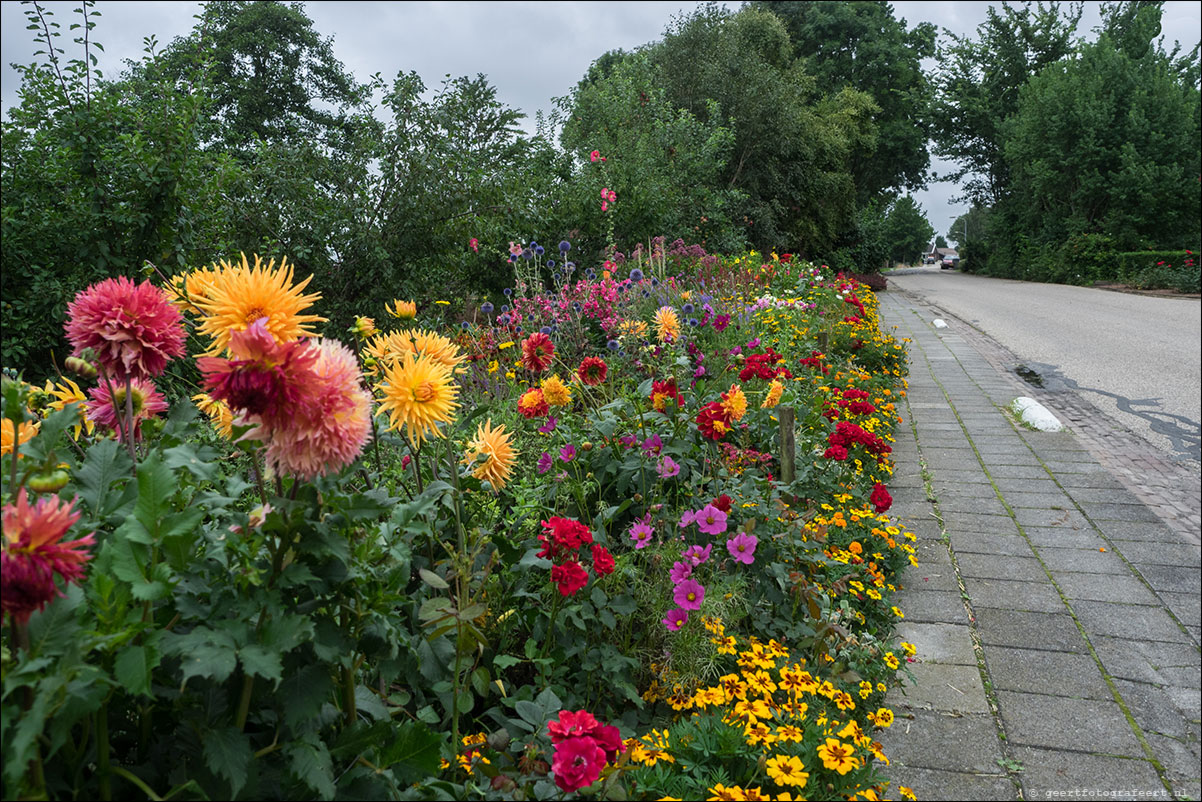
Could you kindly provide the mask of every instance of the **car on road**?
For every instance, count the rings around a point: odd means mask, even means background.
[[[957,268],[960,262],[958,255],[945,254],[942,258],[940,265],[941,269],[950,269]]]
[[[933,264],[937,261],[934,256],[929,256],[929,255],[924,258],[924,264]]]

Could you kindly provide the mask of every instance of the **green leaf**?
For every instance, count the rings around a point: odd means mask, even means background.
[[[331,757],[325,744],[320,741],[314,744],[306,742],[294,742],[284,747],[284,755],[289,759],[289,772],[317,793],[318,798],[333,799],[335,795],[335,788],[333,780]]]
[[[523,659],[510,655],[499,655],[493,658],[493,667],[498,670],[503,670],[514,665],[522,663]]]
[[[219,468],[216,462],[216,453],[213,449],[206,446],[201,446],[198,451],[192,443],[184,443],[167,449],[163,452],[164,464],[173,471],[183,469],[187,470],[197,478],[211,482],[219,474]]]
[[[521,719],[527,722],[536,728],[540,727],[547,719],[544,709],[539,705],[533,702],[524,700],[518,700],[515,704],[515,711]]]
[[[28,632],[30,639],[30,654],[34,656],[49,655],[57,657],[77,639],[80,627],[76,615],[77,608],[82,604],[84,596],[83,591],[78,585],[72,584],[65,588],[65,597],[53,599],[45,608],[32,614],[28,624]]]
[[[79,495],[91,510],[93,518],[100,521],[118,513],[120,507],[131,502],[133,498],[123,498],[121,492],[128,483],[131,464],[128,455],[114,439],[104,439],[89,447],[82,465],[74,474],[80,488]]]
[[[434,588],[439,590],[448,589],[450,586],[442,577],[422,567],[419,571],[419,575],[424,582]]]
[[[114,660],[114,674],[119,683],[131,694],[151,697],[151,678],[153,670],[159,665],[161,658],[157,649],[146,645],[124,647]]]
[[[314,630],[312,622],[308,617],[300,615],[280,615],[268,621],[263,628],[262,642],[280,652],[285,653],[311,638]]]
[[[323,705],[334,689],[328,672],[321,665],[309,664],[287,675],[280,684],[277,694],[280,699],[288,701],[283,706],[284,720],[287,725],[294,729],[302,728],[319,714]]]
[[[243,647],[238,650],[238,658],[245,672],[270,680],[274,681],[277,686],[282,677],[283,669],[279,652],[262,645],[252,644]]]
[[[396,729],[392,742],[383,749],[380,760],[382,765],[392,769],[399,783],[407,784],[437,773],[440,754],[441,738],[421,722],[406,722]]]
[[[156,451],[150,453],[137,468],[138,499],[133,512],[133,517],[142,527],[148,540],[139,542],[154,543],[159,542],[162,522],[170,509],[170,501],[179,486],[171,471],[163,462],[161,454]]]
[[[390,739],[393,727],[389,721],[383,720],[371,724],[361,721],[356,721],[341,731],[329,748],[332,758],[342,761],[354,758],[371,752]]]
[[[210,770],[230,783],[232,797],[236,797],[246,782],[249,765],[253,755],[250,743],[247,737],[232,726],[206,730],[202,739],[205,761]]]
[[[360,683],[355,689],[356,704],[357,710],[377,721],[390,719],[389,711],[377,694],[373,693],[370,689]]]
[[[237,649],[233,638],[228,632],[200,627],[184,635],[169,633],[164,637],[162,647],[164,654],[176,654],[181,657],[182,685],[194,676],[212,679],[217,682],[223,682],[232,674],[237,664]]]

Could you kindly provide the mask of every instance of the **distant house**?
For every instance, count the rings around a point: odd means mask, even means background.
[[[935,261],[939,261],[945,256],[949,255],[959,259],[957,249],[945,248],[936,248],[932,247],[926,256],[933,258]]]

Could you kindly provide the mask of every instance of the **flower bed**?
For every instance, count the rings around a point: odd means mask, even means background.
[[[387,311],[391,326],[361,317],[344,343],[315,337],[319,303],[284,263],[221,263],[157,287],[116,279],[84,290],[70,309],[71,368],[86,377],[33,388],[5,376],[4,612],[13,625],[4,658],[4,795],[427,798],[547,798],[576,793],[612,798],[872,798],[891,792],[874,732],[893,721],[883,701],[910,647],[893,643],[895,576],[914,556],[913,537],[888,519],[891,435],[904,387],[904,346],[879,330],[873,295],[863,286],[787,256],[718,257],[660,243],[624,262],[577,269],[565,241],[547,258],[537,243],[514,247],[515,287],[469,307],[398,300]],[[155,385],[173,365],[199,385],[172,402]]]

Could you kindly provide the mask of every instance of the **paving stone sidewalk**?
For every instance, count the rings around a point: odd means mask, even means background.
[[[901,638],[917,645],[917,660],[909,665],[917,683],[889,698],[898,718],[881,740],[893,763],[885,771],[895,783],[912,787],[920,799],[1202,799],[1200,603],[1202,547],[1189,515],[1163,520],[1091,453],[1076,430],[1054,433],[1031,431],[1013,423],[1002,409],[1019,394],[1014,382],[962,324],[933,328],[933,309],[894,290],[881,294],[882,327],[911,340],[909,392],[894,446],[893,513],[919,536],[919,565],[903,575]]]

